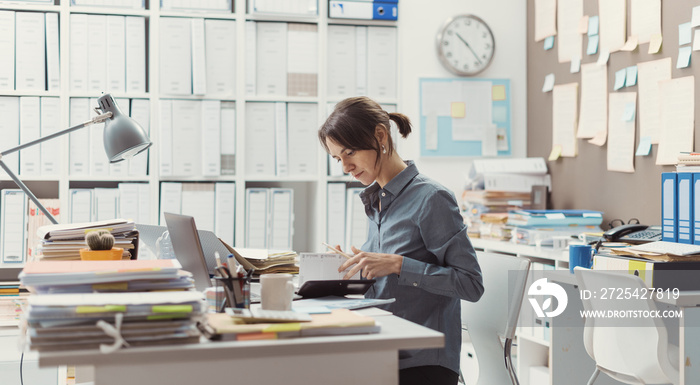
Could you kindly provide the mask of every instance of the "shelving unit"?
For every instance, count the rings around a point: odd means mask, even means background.
[[[477,251],[511,255],[521,258],[528,258],[533,262],[537,262],[546,265],[554,266],[554,270],[568,270],[569,265],[568,252],[565,251],[511,243],[502,241],[474,238],[470,240]],[[552,360],[551,341],[518,331],[516,335],[516,367],[520,384],[525,385],[530,385],[528,374],[531,366],[546,366],[550,368],[550,378],[552,378],[551,364]],[[523,299],[521,315],[529,314],[528,301]]]
[[[70,98],[95,98],[99,95],[83,91],[78,92],[70,90],[70,14],[137,16],[146,18],[146,93],[113,92],[114,98],[148,99],[150,112],[150,137],[154,144],[149,151],[148,175],[143,177],[77,176],[69,174],[69,134],[53,140],[61,150],[60,171],[59,175],[19,176],[39,198],[60,198],[63,222],[67,222],[69,206],[69,188],[114,187],[120,182],[148,182],[150,209],[148,215],[150,225],[159,223],[160,182],[170,181],[183,182],[235,182],[235,245],[243,247],[245,238],[245,190],[250,187],[281,187],[294,189],[294,227],[293,248],[299,252],[323,250],[320,242],[326,240],[327,183],[332,182],[345,182],[357,187],[348,177],[329,176],[327,170],[327,156],[319,144],[317,148],[317,171],[312,175],[287,177],[247,175],[245,171],[245,153],[247,149],[245,134],[245,105],[249,102],[273,102],[314,103],[318,105],[318,125],[327,118],[327,105],[341,100],[327,96],[327,63],[328,25],[378,26],[398,28],[398,22],[362,20],[328,19],[328,1],[318,0],[318,16],[252,15],[246,12],[246,0],[233,0],[232,12],[213,12],[160,10],[158,1],[146,0],[144,9],[133,9],[110,7],[70,6],[70,0],[56,0],[54,5],[23,3],[0,2],[0,9],[16,11],[56,12],[59,16],[60,50],[60,90],[31,92],[0,89],[0,96],[27,96],[58,97],[60,101],[60,129],[69,128]],[[159,175],[160,149],[160,103],[162,99],[217,100],[234,102],[236,113],[236,150],[235,175],[213,177],[197,176],[180,177]],[[236,48],[235,95],[173,95],[160,93],[160,41],[159,37],[160,21],[163,17],[218,19],[236,21],[236,38],[231,42]],[[318,25],[318,97],[248,95],[245,88],[246,70],[245,46],[246,36],[246,21],[300,23]],[[7,175],[0,173],[0,189],[17,188]],[[398,105],[400,97],[384,100],[374,97],[382,105]],[[22,266],[3,264],[0,260],[0,268],[16,268]],[[401,95],[401,84],[397,81],[396,95]],[[397,67],[397,80],[401,76]]]

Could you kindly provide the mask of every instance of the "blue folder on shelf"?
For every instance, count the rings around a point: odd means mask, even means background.
[[[678,224],[676,220],[678,207],[677,192],[677,173],[673,172],[664,172],[662,176],[662,241],[675,242],[678,240],[677,233],[677,226]]]
[[[398,2],[389,0],[381,2],[367,1],[341,1],[331,0],[329,3],[329,18],[336,18],[362,19],[371,20],[397,20],[398,16]]]
[[[700,244],[700,204],[696,205],[695,202],[700,202],[700,173],[692,173],[693,177],[692,192],[692,210],[691,208],[693,214],[692,219],[693,226],[691,232],[694,244]]]
[[[678,182],[677,187],[678,200],[677,205],[678,209],[677,214],[678,218],[677,223],[677,235],[679,243],[693,243],[694,224],[693,221],[693,173],[678,173],[677,178]]]
[[[507,224],[518,226],[596,226],[602,224],[602,212],[589,210],[515,210],[508,213],[508,217]]]

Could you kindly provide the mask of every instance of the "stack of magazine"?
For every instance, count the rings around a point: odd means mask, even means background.
[[[49,225],[40,227],[37,231],[37,235],[40,240],[38,247],[38,258],[42,260],[80,260],[79,250],[86,247],[85,236],[88,231],[95,230],[108,230],[115,237],[114,248],[124,248],[122,259],[136,259],[138,251],[138,234],[133,221],[121,219],[81,223]]]

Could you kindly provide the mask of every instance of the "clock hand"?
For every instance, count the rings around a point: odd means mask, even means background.
[[[480,66],[482,63],[478,56],[465,39],[462,38],[460,34],[456,33],[456,35],[467,47],[472,53],[475,57],[479,63]]]

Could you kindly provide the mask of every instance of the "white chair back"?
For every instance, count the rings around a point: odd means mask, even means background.
[[[483,277],[484,293],[481,299],[475,303],[462,301],[462,322],[467,326],[475,351],[479,367],[479,374],[477,385],[503,385],[512,384],[511,374],[506,366],[504,358],[504,348],[500,338],[512,339],[514,335],[529,269],[530,261],[526,259],[494,253],[478,252],[477,254]]]
[[[652,312],[658,310],[644,283],[638,276],[617,272],[593,270],[576,267],[575,274],[580,288],[584,293],[583,304],[586,311],[598,312],[599,316],[586,318],[584,333],[584,344],[588,353],[595,361],[600,370],[619,381],[630,384],[679,384],[677,347],[669,345],[666,327],[661,319],[642,315],[644,311]],[[625,317],[615,316],[615,312],[625,312]]]

